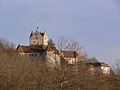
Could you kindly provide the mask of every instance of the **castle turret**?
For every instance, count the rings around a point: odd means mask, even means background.
[[[47,46],[48,44],[48,37],[46,32],[44,30],[44,33],[42,33],[38,31],[38,26],[37,29],[35,32],[31,32],[30,37],[30,45],[43,45]]]
[[[43,39],[43,43],[44,45],[48,45],[48,37],[46,32],[44,31]]]

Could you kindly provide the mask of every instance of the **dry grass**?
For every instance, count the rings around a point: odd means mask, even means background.
[[[19,56],[17,52],[13,49],[9,48],[5,49],[3,45],[0,45],[3,47],[0,47],[1,48],[0,55],[0,90],[120,90],[120,76],[118,75],[112,75],[106,76],[101,73],[97,72],[93,75],[90,74],[88,70],[87,66],[85,66],[85,61],[84,63],[82,62],[78,63],[75,65],[67,65],[66,63],[61,65],[62,66],[53,67],[51,68],[49,67],[44,63],[39,60],[30,60],[30,59]]]

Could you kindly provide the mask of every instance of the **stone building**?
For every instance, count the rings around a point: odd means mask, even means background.
[[[110,74],[111,70],[109,65],[103,62],[101,62],[101,68],[103,72],[103,73],[107,75],[108,74]]]
[[[18,51],[21,56],[25,56],[32,59],[36,58],[48,63],[49,65],[60,64],[61,64],[61,58],[63,58],[63,60],[67,61],[68,64],[74,64],[80,60],[80,61],[84,61],[85,59],[84,55],[81,54],[80,56],[76,51],[62,51],[57,49],[51,39],[49,40],[46,32],[44,30],[43,34],[42,32],[38,32],[38,27],[37,29],[34,33],[33,31],[31,32],[29,40],[30,44],[27,46],[22,45],[18,45],[17,49],[16,50]],[[104,63],[100,63],[94,58],[91,60],[94,62],[88,63],[88,64],[90,72],[94,74],[96,71],[96,70],[104,73],[105,74],[110,74],[110,69],[109,65],[108,65]]]
[[[75,64],[78,60],[78,53],[75,51],[61,51],[61,54],[64,58],[65,59],[67,60],[68,64]]]
[[[61,57],[65,57],[63,58],[67,60],[69,64],[74,64],[77,60],[78,58],[77,57],[78,55],[76,51],[60,51],[56,49],[55,45],[54,45],[50,43],[49,44],[49,40],[46,32],[44,30],[43,34],[42,32],[38,32],[38,27],[37,29],[34,33],[33,31],[31,32],[29,40],[30,44],[29,46],[19,45],[18,44],[17,51],[18,51],[20,55],[25,56],[29,58],[36,58],[46,61],[46,59],[48,63],[55,64],[60,64],[60,61]]]
[[[36,29],[36,32],[34,32],[32,31],[30,35],[30,45],[42,45],[47,46],[48,44],[48,37],[46,32],[44,30],[44,33],[38,32]]]
[[[97,72],[95,71],[101,72],[106,75],[109,75],[111,72],[110,66],[107,64],[103,62],[93,62],[95,63],[91,62],[93,63],[88,63],[90,72],[93,74]]]
[[[29,58],[35,58],[40,59],[45,61],[48,60],[49,57],[49,61],[47,62],[54,63],[59,62],[54,60],[59,60],[60,56],[59,52],[55,47],[48,44],[48,37],[46,32],[44,30],[43,34],[42,32],[38,32],[38,27],[37,29],[34,33],[33,31],[31,32],[29,40],[30,44],[29,46],[19,45],[18,44],[17,51],[18,51],[20,55],[25,56]]]

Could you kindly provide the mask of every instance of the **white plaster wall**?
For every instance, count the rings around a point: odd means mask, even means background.
[[[48,63],[53,64],[60,64],[60,55],[54,54],[54,52],[52,51],[48,51],[50,52],[47,52],[46,56]]]
[[[76,62],[76,58],[65,58],[68,62],[68,64],[75,64]]]
[[[110,74],[110,67],[107,67],[101,66],[101,68],[104,74]]]

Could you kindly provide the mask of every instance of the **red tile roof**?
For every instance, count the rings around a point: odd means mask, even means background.
[[[88,65],[91,65],[95,67],[101,67],[101,63],[99,62],[92,63],[90,62],[89,61]]]
[[[44,47],[35,45],[25,46],[18,45],[17,50],[17,51],[27,53],[36,52],[40,52],[44,51]]]
[[[77,58],[78,55],[76,51],[61,51],[61,53],[62,53],[64,57],[69,58]]]
[[[101,66],[105,67],[109,67],[109,65],[105,63],[101,63]]]
[[[37,52],[50,51],[54,51],[55,54],[59,54],[59,52],[56,48],[49,45],[46,47],[43,45],[36,45],[24,46],[18,45],[17,49],[16,50],[20,52],[29,53],[34,52],[32,53]]]
[[[50,45],[49,44],[46,48],[46,51],[54,51],[55,54],[60,54],[58,50],[56,49],[57,48]]]

